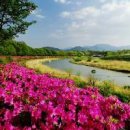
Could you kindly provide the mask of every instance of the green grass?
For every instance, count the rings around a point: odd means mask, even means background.
[[[96,67],[105,69],[117,71],[122,72],[126,72],[126,73],[130,72],[130,62],[128,61],[113,60],[105,60],[98,58],[93,58],[93,56],[90,60],[90,57],[80,57],[81,59],[77,61],[76,58],[74,58],[70,61],[77,64],[80,64],[88,66]]]
[[[125,102],[130,103],[130,89],[129,88],[121,87],[117,85],[116,85],[113,83],[109,81],[105,81],[96,85],[99,89],[102,95],[108,97],[106,96],[114,95],[118,97],[121,101]]]
[[[90,76],[88,77],[87,78],[87,85],[90,86],[95,86],[99,88],[99,89],[102,94],[102,95],[107,96],[114,95],[118,97],[121,101],[126,102],[130,102],[130,86],[120,86],[116,84],[115,84],[111,81],[112,82],[108,81],[100,82],[93,77],[94,76]],[[76,57],[71,60],[72,64],[73,63],[85,65],[89,66],[98,67],[100,68],[112,70],[124,72],[130,72],[130,62],[126,61],[110,60],[103,60],[99,58],[87,57],[78,57],[78,59],[77,61],[77,57]]]
[[[0,64],[6,64],[12,62],[13,62],[13,58],[10,56],[6,56],[8,57],[0,58]]]

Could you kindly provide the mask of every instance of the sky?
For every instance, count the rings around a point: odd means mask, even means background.
[[[16,39],[19,41],[24,41],[29,45],[33,47],[41,47],[50,46],[60,48],[67,48],[77,46],[86,46],[98,44],[108,44],[116,46],[121,46],[130,45],[130,0],[31,0],[39,7],[34,11],[32,12],[28,19],[29,20],[35,20],[38,22],[37,23],[30,26],[26,33],[27,34],[21,35]]]

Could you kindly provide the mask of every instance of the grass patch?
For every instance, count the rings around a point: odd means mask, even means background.
[[[98,81],[96,85],[99,89],[100,91],[100,92],[102,95],[107,97],[113,95],[117,96],[121,101],[125,102],[130,103],[130,89],[128,88],[121,87],[117,85],[116,85],[113,83],[109,81],[105,81],[100,83]]]
[[[76,85],[82,88],[86,86],[86,79],[82,77],[77,75],[73,75],[72,72],[72,70],[68,69],[66,71],[62,71],[57,69],[54,69],[43,64],[46,62],[54,60],[58,60],[60,58],[46,58],[44,59],[39,59],[27,60],[25,64],[26,67],[34,69],[39,73],[43,73],[41,74],[46,73],[52,75],[53,77],[64,78],[71,79],[75,81]]]
[[[12,57],[11,56],[7,56],[3,58],[0,58],[0,64],[6,64],[14,61]]]
[[[126,72],[126,73],[130,72],[130,62],[128,61],[113,60],[105,60],[98,58],[93,57],[92,56],[90,61],[89,59],[90,57],[80,57],[81,59],[77,61],[77,59],[76,61],[74,57],[71,61],[72,62],[78,64],[80,64],[88,66],[96,67],[104,69],[112,70],[122,72]]]

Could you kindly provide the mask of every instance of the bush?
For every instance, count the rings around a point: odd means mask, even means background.
[[[54,78],[47,75],[37,74],[32,70],[27,69],[16,64],[12,63],[12,64],[5,65],[0,73],[0,130],[34,130],[32,129],[39,130],[87,130],[103,130],[120,130],[124,128],[127,130],[129,130],[130,110],[130,105],[119,101],[116,97],[112,96],[106,98],[102,96],[99,92],[97,88],[93,88],[91,87],[82,89],[75,86],[72,80]]]
[[[97,81],[95,77],[93,76],[95,75],[89,75],[87,79],[87,85],[91,86],[95,86]]]
[[[118,97],[120,101],[128,103],[130,102],[130,96],[124,94],[120,92],[113,92],[113,95],[116,95]]]
[[[6,59],[7,64],[8,63],[13,62],[13,58],[11,56],[7,56]]]
[[[0,64],[5,64],[5,62],[6,64],[5,59],[0,59]]]
[[[75,78],[74,80],[76,85],[77,86],[81,88],[84,88],[86,86],[86,82],[85,82],[79,78]]]
[[[88,56],[87,59],[88,62],[91,62],[92,61],[92,57],[90,56]]]
[[[130,89],[130,86],[124,86],[124,89]]]
[[[13,62],[13,58],[11,56],[7,56],[9,57],[6,57],[6,59],[0,59],[0,64],[6,64],[12,62]]]
[[[77,62],[81,61],[81,57],[77,57],[73,58],[74,61]]]
[[[104,96],[109,96],[113,94],[114,92],[113,84],[112,83],[108,81],[104,81],[100,86],[98,86],[100,90],[100,93]]]
[[[0,64],[3,64],[3,59],[0,59]]]
[[[111,95],[114,95],[118,97],[120,101],[128,103],[130,102],[130,95],[127,94],[127,95],[124,93],[120,91],[116,91],[116,88],[114,88],[114,84],[110,83],[112,82],[106,81],[102,83],[103,84],[98,85],[98,89],[99,87],[100,92],[102,95],[107,97]],[[125,89],[127,89],[126,87]]]

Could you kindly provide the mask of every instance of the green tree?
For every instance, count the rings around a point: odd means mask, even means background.
[[[36,9],[36,5],[32,2],[31,2],[28,0],[0,0],[0,42],[1,42],[7,39],[12,38],[18,34],[20,33],[24,34],[28,27],[36,21],[34,21],[28,22],[26,18],[29,16],[32,11]]]
[[[13,45],[9,45],[6,47],[5,48],[6,55],[13,55],[11,56],[16,55],[16,51]]]
[[[26,43],[22,42],[18,42],[14,43],[14,46],[16,50],[17,54],[17,55],[22,56],[32,55],[32,48],[26,45]]]
[[[15,41],[9,40],[5,41],[4,40],[4,44],[0,44],[0,54],[3,55],[16,55],[16,51],[14,45],[13,46],[14,42]]]

